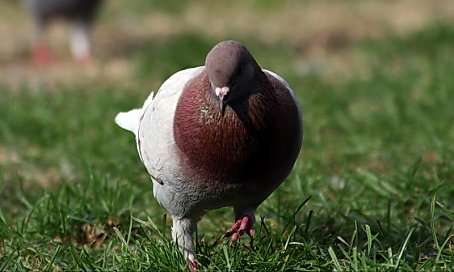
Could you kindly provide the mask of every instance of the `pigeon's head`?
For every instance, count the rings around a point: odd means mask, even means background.
[[[253,91],[257,89],[258,75],[261,70],[251,54],[244,45],[236,41],[223,41],[214,46],[208,54],[206,58],[205,65],[208,77],[210,81],[212,90],[219,99],[220,111],[223,116],[226,106],[239,101],[250,95]]]

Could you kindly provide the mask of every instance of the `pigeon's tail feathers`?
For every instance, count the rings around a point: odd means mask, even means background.
[[[147,108],[148,106],[152,104],[154,95],[153,91],[146,100],[142,109],[134,109],[127,112],[119,112],[115,118],[115,123],[116,121],[117,125],[126,130],[133,132],[137,138],[140,123],[144,112]]]
[[[142,109],[133,109],[133,110],[126,112],[119,112],[115,118],[115,123],[116,121],[117,125],[126,130],[128,130],[132,132],[137,136],[140,122],[140,119],[142,115]]]

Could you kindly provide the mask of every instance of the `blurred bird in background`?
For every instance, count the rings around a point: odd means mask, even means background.
[[[32,41],[32,52],[34,62],[38,64],[47,64],[53,61],[53,56],[49,48],[45,38],[45,31],[48,25],[55,19],[63,19],[69,22],[70,26],[70,45],[73,56],[79,63],[89,63],[91,60],[91,39],[90,37],[92,24],[102,0],[22,0],[31,13],[34,21]]]

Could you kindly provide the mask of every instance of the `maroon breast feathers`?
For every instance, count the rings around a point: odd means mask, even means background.
[[[295,125],[295,118],[298,118],[298,113],[292,98],[286,90],[275,91],[271,84],[265,90],[258,90],[248,98],[243,103],[227,108],[225,115],[221,116],[217,100],[211,90],[208,78],[205,72],[187,84],[179,99],[175,112],[174,123],[174,138],[185,169],[203,180],[214,180],[222,182],[233,183],[247,182],[252,179],[256,179],[263,175],[269,175],[269,169],[273,169],[285,176],[291,168],[298,152],[293,151],[298,143],[299,125]]]

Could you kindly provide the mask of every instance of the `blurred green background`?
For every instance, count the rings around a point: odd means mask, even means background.
[[[133,270],[170,271],[187,269],[185,262],[169,241],[171,222],[153,198],[151,182],[137,155],[133,136],[117,127],[113,121],[117,112],[139,107],[151,91],[157,90],[162,82],[176,71],[203,64],[206,53],[217,42],[227,39],[237,39],[247,46],[262,67],[278,73],[288,81],[299,98],[304,112],[305,136],[301,154],[290,177],[257,211],[256,238],[231,246],[222,238],[223,233],[234,219],[230,208],[210,212],[199,224],[197,253],[202,271],[409,270],[447,270],[454,266],[453,240],[454,196],[454,1],[295,1],[261,0],[241,1],[111,0],[104,3],[94,27],[93,40],[93,61],[89,66],[73,62],[67,46],[67,25],[61,21],[52,24],[48,32],[49,45],[56,55],[56,61],[46,66],[35,66],[30,60],[30,18],[18,1],[1,0],[0,13],[0,271]]]

